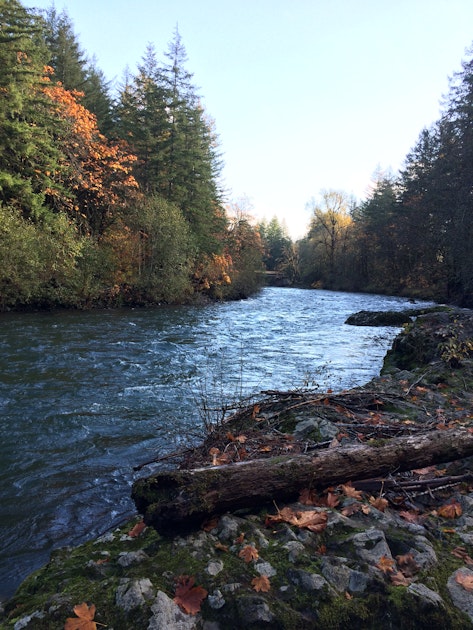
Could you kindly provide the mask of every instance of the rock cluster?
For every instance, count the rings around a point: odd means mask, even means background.
[[[67,618],[74,617],[74,607],[84,602],[95,605],[95,621],[112,630],[175,630],[285,629],[385,628],[390,629],[473,629],[473,490],[470,460],[464,460],[411,475],[421,481],[416,490],[406,490],[406,485],[393,485],[388,493],[383,488],[349,493],[339,487],[329,490],[335,501],[310,505],[305,497],[288,506],[276,505],[221,515],[189,533],[161,536],[152,528],[135,528],[138,519],[81,546],[54,552],[49,563],[26,580],[5,607],[0,628],[18,630],[63,628]],[[418,367],[394,365],[404,346],[411,348],[434,329],[431,319],[414,324],[391,355],[390,373],[369,384],[370,394],[383,391],[384,401],[394,401],[393,391],[401,391],[406,405],[392,412],[391,421],[407,427],[415,424],[472,426],[471,393],[473,366],[469,351],[470,320],[463,318],[458,330],[453,319],[441,315],[430,357]],[[335,405],[306,406],[291,419],[295,440],[332,440],[340,437],[341,420],[347,425],[346,407],[335,412]],[[313,529],[270,517],[281,514],[284,507],[298,513],[308,510],[327,513],[326,526]],[[363,411],[371,428],[380,426],[379,410]],[[190,577],[188,595],[177,597],[177,584]],[[424,480],[448,478],[447,488]],[[452,365],[449,357],[456,353],[462,365]],[[350,402],[359,401],[360,391],[350,397]],[[449,349],[450,355],[443,361],[440,355]],[[462,481],[450,483],[456,474]],[[366,431],[360,438],[370,439]],[[377,501],[388,495],[389,501]]]

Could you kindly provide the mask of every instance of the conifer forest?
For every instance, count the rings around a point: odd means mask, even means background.
[[[204,109],[188,65],[184,44],[177,28],[163,52],[148,44],[135,71],[128,70],[113,89],[102,71],[81,47],[68,14],[52,7],[44,12],[27,9],[17,0],[0,0],[0,310],[51,308],[79,308],[184,303],[204,299],[220,300],[245,298],[259,289],[268,270],[289,285],[350,291],[388,293],[473,306],[473,56],[462,61],[462,70],[452,76],[439,120],[429,128],[422,129],[399,174],[377,172],[366,199],[359,201],[340,190],[324,190],[307,204],[312,215],[306,236],[294,243],[277,218],[256,222],[246,204],[229,200],[222,181],[222,156],[215,122]]]

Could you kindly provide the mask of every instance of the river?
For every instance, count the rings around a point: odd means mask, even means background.
[[[199,411],[200,402],[216,407],[254,395],[265,389],[292,389],[306,386],[338,390],[365,383],[379,372],[382,360],[398,329],[346,326],[346,316],[360,310],[398,310],[408,307],[405,299],[383,296],[267,287],[255,297],[244,301],[209,305],[81,312],[67,311],[0,315],[0,599],[9,597],[28,574],[46,562],[53,548],[77,544],[116,525],[135,512],[129,493],[134,477],[151,472],[148,467],[134,474],[133,467],[196,442],[201,437],[206,414]]]

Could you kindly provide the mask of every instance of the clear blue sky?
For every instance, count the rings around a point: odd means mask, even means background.
[[[246,197],[252,202],[254,216],[284,219],[292,236],[300,235],[309,217],[306,204],[323,189],[339,189],[363,200],[376,168],[398,170],[422,129],[439,118],[441,97],[448,92],[448,78],[461,69],[461,62],[473,41],[473,0],[55,0],[56,10],[66,9],[82,47],[89,57],[96,56],[97,64],[109,79],[119,82],[127,65],[133,73],[149,42],[154,44],[159,54],[165,51],[177,24],[188,55],[187,69],[193,73],[207,112],[215,120],[224,156],[224,180],[231,201]],[[51,7],[52,0],[23,0],[24,6]]]

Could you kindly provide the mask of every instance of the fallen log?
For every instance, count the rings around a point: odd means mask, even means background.
[[[139,512],[144,515],[145,524],[152,525],[158,532],[165,534],[198,526],[209,516],[245,508],[259,508],[274,501],[293,501],[303,488],[321,489],[335,484],[381,476],[461,459],[473,455],[473,433],[461,429],[437,430],[405,437],[394,438],[377,445],[360,444],[334,448],[308,455],[289,456],[252,460],[226,465],[159,473],[150,477],[137,480],[133,485],[132,497]]]

